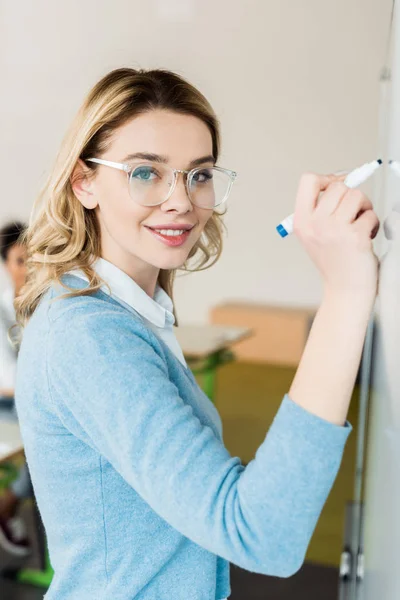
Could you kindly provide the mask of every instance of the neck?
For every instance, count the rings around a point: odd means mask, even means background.
[[[101,257],[109,262],[110,262],[120,269],[132,279],[153,299],[156,287],[160,270],[157,268],[142,262],[140,259],[134,260],[130,257],[124,260],[122,257],[111,257],[107,252],[102,252]]]

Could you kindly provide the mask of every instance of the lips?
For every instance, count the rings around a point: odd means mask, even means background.
[[[192,228],[184,231],[184,233],[177,235],[165,235],[148,226],[144,226],[153,236],[164,244],[170,247],[178,247],[183,245],[189,237]],[[183,231],[183,227],[181,226],[178,228]],[[169,229],[173,229],[170,226]]]

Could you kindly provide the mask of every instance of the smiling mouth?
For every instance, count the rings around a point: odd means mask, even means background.
[[[196,224],[171,223],[169,224],[164,224],[152,226],[145,224],[143,225],[148,228],[157,231],[161,232],[160,231],[164,232],[169,231],[188,231],[192,230],[195,226]]]
[[[177,247],[183,245],[189,237],[192,230],[194,226],[189,229],[155,229],[148,226],[145,226],[152,234],[156,238],[168,246],[173,247]]]

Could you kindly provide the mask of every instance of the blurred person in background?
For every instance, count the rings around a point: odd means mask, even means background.
[[[0,255],[9,279],[10,284],[3,290],[0,296],[0,419],[17,421],[14,397],[17,357],[17,351],[13,346],[9,338],[9,333],[16,321],[14,301],[25,282],[26,274],[26,249],[20,238],[25,229],[25,224],[18,222],[11,222],[0,229]],[[26,463],[24,463],[17,478],[10,487],[0,494],[0,546],[10,554],[23,557],[29,554],[30,548],[23,521],[16,514],[22,500],[32,495],[30,479]]]

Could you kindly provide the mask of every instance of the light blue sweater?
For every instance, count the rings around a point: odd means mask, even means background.
[[[219,600],[230,595],[229,561],[252,572],[289,578],[301,567],[312,533],[335,478],[351,426],[340,427],[319,418],[301,408],[285,395],[276,417],[254,459],[246,467],[224,447],[219,413],[197,385],[193,376],[154,333],[143,325],[137,315],[104,293],[49,301],[66,290],[53,287],[39,305],[25,330],[18,361],[16,401],[27,458],[38,503],[47,533],[51,562],[56,572],[46,600]],[[67,275],[69,286],[86,287],[83,281]]]

